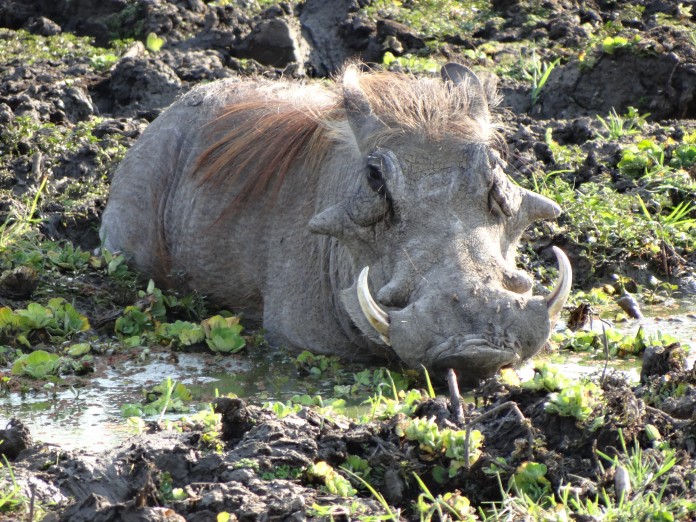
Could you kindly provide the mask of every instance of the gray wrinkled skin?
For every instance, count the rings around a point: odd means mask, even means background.
[[[531,295],[532,278],[515,267],[515,251],[522,232],[535,219],[553,218],[561,213],[556,204],[514,185],[505,177],[499,156],[483,143],[446,137],[435,140],[416,133],[403,133],[370,150],[370,136],[380,124],[365,100],[344,80],[345,111],[355,136],[355,146],[333,148],[315,173],[299,166],[292,168],[275,199],[269,194],[218,220],[220,213],[238,188],[220,188],[194,178],[196,159],[209,143],[205,128],[223,104],[259,90],[277,98],[297,96],[309,100],[323,97],[319,87],[228,80],[199,87],[177,102],[152,123],[115,172],[100,234],[107,250],[130,252],[134,264],[146,274],[185,291],[193,289],[263,325],[272,343],[355,359],[376,355],[440,373],[454,367],[463,383],[492,375],[502,366],[514,365],[537,352],[549,336],[550,320],[544,298]],[[368,322],[358,303],[356,284],[358,273],[369,265],[369,287],[377,303],[389,314],[389,347]],[[368,184],[368,165],[377,165],[389,193],[391,203]],[[474,107],[483,122],[488,118],[486,103]],[[494,189],[504,196],[505,209],[491,193]],[[163,247],[169,262],[161,261]]]

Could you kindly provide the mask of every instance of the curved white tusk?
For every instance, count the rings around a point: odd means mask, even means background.
[[[358,298],[361,309],[368,321],[380,335],[380,338],[388,345],[390,345],[388,333],[389,329],[389,319],[387,313],[380,308],[371,296],[368,284],[368,280],[369,266],[365,266],[358,277],[357,290]]]
[[[546,297],[548,312],[550,317],[554,317],[558,315],[568,299],[570,293],[572,282],[572,269],[569,260],[563,251],[559,248],[554,246],[553,250],[557,258],[559,266],[559,278],[554,289]]]

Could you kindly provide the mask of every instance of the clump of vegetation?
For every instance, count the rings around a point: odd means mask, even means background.
[[[383,18],[391,18],[407,25],[418,33],[425,34],[437,42],[448,36],[473,32],[476,27],[491,16],[489,2],[482,0],[464,3],[453,0],[425,0],[417,2],[396,2],[384,0],[376,0],[363,8],[363,12],[369,17],[374,19],[378,15]]]
[[[55,342],[64,340],[78,333],[86,331],[90,328],[88,319],[62,298],[58,297],[49,300],[46,306],[36,303],[29,303],[26,309],[21,309],[14,311],[8,307],[0,307],[0,338],[5,342],[15,342],[28,347],[32,347],[32,341],[38,340],[44,336]]]
[[[570,380],[562,374],[560,369],[545,363],[536,363],[534,370],[534,374],[531,380],[525,381],[521,384],[522,388],[535,391],[556,392],[561,390],[569,386]]]
[[[22,488],[18,483],[15,477],[12,467],[5,456],[3,455],[3,462],[0,462],[0,476],[3,480],[0,480],[0,513],[28,514],[31,500],[24,494]]]
[[[397,426],[396,433],[411,441],[417,442],[420,451],[429,456],[428,460],[443,456],[450,460],[447,473],[450,478],[454,477],[461,468],[469,468],[480,457],[483,440],[483,436],[479,430],[462,430],[440,429],[432,418],[414,418],[405,420]],[[444,480],[440,472],[435,471],[436,479]]]
[[[551,73],[560,62],[560,58],[553,61],[546,61],[537,55],[536,51],[532,51],[531,55],[528,60],[522,62],[521,71],[524,78],[529,81],[531,85],[530,94],[532,105],[536,105],[539,99],[542,90],[546,84]]]
[[[8,56],[21,57],[23,63],[31,65],[38,61],[61,61],[70,62],[82,59],[98,71],[106,70],[118,60],[123,52],[132,44],[132,40],[110,40],[110,48],[102,48],[94,45],[92,38],[77,36],[70,33],[63,33],[52,36],[42,36],[33,34],[21,29],[14,32],[0,27],[0,56]]]
[[[579,382],[549,395],[548,401],[545,406],[547,412],[576,418],[579,422],[585,422],[603,404],[602,397],[603,395],[601,389],[595,384],[591,382]]]
[[[414,55],[407,54],[400,56],[396,56],[392,53],[388,51],[384,53],[382,64],[389,69],[394,69],[397,65],[399,69],[415,73],[425,73],[436,74],[440,69],[442,64],[430,57],[412,56]]]
[[[323,460],[314,464],[307,469],[307,475],[310,480],[319,481],[326,492],[342,497],[352,497],[357,493],[357,489],[353,488],[349,480],[344,477]]]
[[[418,498],[416,508],[421,521],[431,521],[437,513],[438,520],[455,520],[467,522],[474,522],[478,519],[469,499],[458,491],[448,492],[434,496],[417,474],[413,474],[422,492]]]
[[[160,421],[167,411],[174,412],[188,412],[190,407],[189,404],[192,398],[190,391],[181,383],[174,381],[170,378],[166,378],[160,384],[153,387],[150,391],[144,392],[146,401],[142,403],[132,403],[122,405],[121,410],[122,417],[138,417],[159,415]]]
[[[607,132],[607,139],[612,140],[617,140],[625,136],[637,134],[644,126],[649,113],[641,115],[635,107],[628,107],[626,115],[619,115],[613,108],[606,119],[598,115],[598,119]]]
[[[561,349],[568,349],[578,352],[598,352],[601,357],[633,357],[642,354],[648,346],[668,346],[678,342],[677,338],[662,332],[648,335],[640,328],[635,335],[624,334],[612,328],[604,328],[602,332],[582,330],[576,332],[566,331],[553,334],[552,340],[557,343]]]

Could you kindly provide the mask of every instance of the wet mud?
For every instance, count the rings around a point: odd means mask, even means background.
[[[128,438],[111,450],[64,450],[58,445],[34,442],[30,430],[17,418],[0,428],[0,452],[7,458],[23,494],[45,510],[45,520],[84,521],[214,520],[218,513],[229,512],[233,520],[320,520],[330,515],[340,521],[385,514],[384,506],[358,481],[351,482],[359,494],[348,499],[326,492],[308,469],[319,461],[338,469],[351,455],[363,458],[372,471],[369,482],[404,520],[419,520],[415,504],[423,490],[414,477],[418,476],[434,495],[457,490],[476,506],[503,499],[501,491],[525,462],[544,463],[551,492],[569,487],[581,499],[594,498],[602,488],[616,495],[615,469],[596,450],[613,457],[636,445],[657,462],[664,458],[644,427],[652,425],[676,452],[677,462],[662,480],[664,499],[696,499],[696,369],[685,364],[678,345],[647,350],[639,384],[631,384],[613,373],[597,379],[606,399],[585,422],[547,412],[548,394],[489,380],[476,389],[477,404],[465,406],[463,421],[456,421],[446,399],[424,400],[413,416],[434,420],[440,429],[479,429],[485,440],[480,458],[449,476],[432,471],[450,467],[452,458],[428,452],[402,434],[403,415],[363,424],[304,408],[283,418],[241,399],[217,399],[214,406],[221,415],[221,447],[211,450],[203,426],[190,426],[177,433],[151,421],[145,434]],[[123,153],[170,103],[197,83],[254,73],[268,77],[324,78],[337,72],[347,59],[381,63],[386,50],[399,55],[422,52],[431,39],[383,13],[369,19],[360,11],[372,1],[308,0],[297,5],[284,2],[261,9],[255,1],[205,2],[198,0],[82,1],[0,0],[0,41],[73,35],[91,37],[97,46],[108,46],[121,37],[136,40],[99,67],[95,58],[76,51],[28,59],[0,57],[0,125],[6,127],[19,119],[44,130],[4,140],[0,167],[0,212],[7,215],[15,198],[32,194],[46,177],[49,188],[43,196],[41,232],[46,238],[69,241],[87,250],[98,247],[98,220],[106,201],[110,174]],[[620,191],[636,189],[635,180],[620,174],[621,140],[601,142],[594,137],[606,131],[596,117],[635,106],[648,117],[642,133],[654,139],[677,140],[696,129],[696,79],[695,2],[570,0],[491,0],[492,18],[472,31],[445,35],[432,52],[440,57],[493,69],[508,57],[505,50],[493,58],[471,52],[488,43],[548,41],[567,47],[567,57],[554,68],[534,104],[526,81],[505,76],[500,85],[507,114],[508,174],[517,181],[530,180],[534,171],[555,172],[578,189],[588,182],[604,181]],[[546,230],[527,233],[526,242],[538,255],[552,243],[563,247],[572,261],[578,288],[609,279],[619,269],[644,286],[655,273],[673,282],[684,294],[696,294],[695,255],[664,248],[656,253],[616,252],[590,263],[585,242]],[[105,280],[90,277],[81,280],[55,274],[77,295],[76,302],[100,335],[110,335],[119,310],[133,302],[133,294]],[[635,44],[599,54],[577,52],[590,27],[597,29],[613,23],[630,4],[642,7],[635,17],[621,22],[641,32]],[[35,298],[43,276],[21,267],[0,275],[0,304],[18,308]],[[98,116],[88,139],[78,139],[74,147],[55,146],[44,137],[61,140]],[[570,159],[555,152],[550,142],[576,146],[577,158]],[[143,43],[151,32],[166,41],[159,52],[150,52]],[[667,16],[678,17],[680,23],[665,23]],[[184,491],[183,499],[171,493],[177,487]],[[540,46],[536,50],[543,60],[548,51]]]

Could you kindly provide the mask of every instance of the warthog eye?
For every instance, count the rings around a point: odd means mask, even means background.
[[[387,195],[387,189],[386,184],[381,171],[380,167],[376,165],[370,164],[368,167],[367,179],[368,183],[372,190],[381,195]]]

